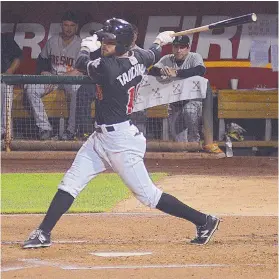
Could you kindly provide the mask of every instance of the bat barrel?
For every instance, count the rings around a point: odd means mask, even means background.
[[[209,25],[209,29],[216,29],[221,28],[228,27],[245,24],[246,23],[255,22],[257,19],[257,17],[255,13],[250,13],[252,14],[249,14],[233,18],[228,19],[214,23],[213,23]]]

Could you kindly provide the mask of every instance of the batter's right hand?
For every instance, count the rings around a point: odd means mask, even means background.
[[[102,42],[98,41],[98,37],[95,33],[93,36],[87,37],[86,38],[82,40],[81,45],[81,50],[85,50],[91,52],[93,52],[97,50],[101,47],[101,43]]]
[[[162,46],[168,44],[168,43],[172,43],[174,39],[174,37],[170,36],[176,32],[172,31],[165,31],[160,33],[159,33],[156,38],[157,39],[161,41],[161,44]]]

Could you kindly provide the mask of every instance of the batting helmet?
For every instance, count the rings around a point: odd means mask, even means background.
[[[124,54],[126,52],[130,49],[134,37],[134,33],[132,25],[123,19],[113,18],[106,21],[102,29],[98,31],[96,31],[96,33],[101,40],[105,40],[115,42],[116,46],[116,53],[120,55]]]
[[[190,38],[186,35],[182,35],[184,36],[176,36],[172,44],[177,45],[186,45],[188,48],[190,44]]]

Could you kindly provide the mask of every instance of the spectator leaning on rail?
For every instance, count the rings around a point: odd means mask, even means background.
[[[157,76],[162,76],[162,78],[169,78],[173,77],[188,78],[194,76],[204,76],[206,69],[201,55],[190,51],[190,39],[187,35],[176,37],[172,44],[172,54],[165,55],[158,61],[150,71],[149,74]],[[177,141],[200,142],[200,135],[199,128],[202,121],[202,99],[194,99],[192,100],[186,100],[170,104],[171,114],[169,119],[172,137]],[[223,153],[216,144],[210,144],[210,146],[206,146],[204,149],[209,152],[218,153]]]
[[[75,64],[80,48],[81,41],[80,37],[76,35],[78,28],[78,20],[76,15],[72,12],[68,11],[63,15],[61,27],[62,27],[62,32],[58,35],[54,35],[49,39],[39,55],[37,62],[37,74],[46,75],[63,75],[72,76],[83,75],[74,68]],[[39,129],[39,136],[41,140],[46,140],[52,138],[52,127],[49,121],[41,98],[56,89],[63,89],[65,92],[67,100],[69,112],[68,126],[61,139],[64,140],[69,140],[74,138],[76,126],[75,122],[76,122],[75,116],[76,112],[76,96],[79,85],[60,84],[56,86],[49,84],[44,84],[40,85],[27,85],[26,91],[28,99],[31,105],[36,123]]]
[[[22,56],[22,51],[15,41],[12,34],[6,33],[2,33],[1,36],[1,74],[14,74],[20,65],[20,61]],[[7,96],[7,92],[5,84],[1,82],[1,139],[3,139],[6,133],[6,109],[7,101],[9,96],[10,101],[10,110],[13,108],[11,108],[13,97],[13,90],[10,91],[11,95]]]

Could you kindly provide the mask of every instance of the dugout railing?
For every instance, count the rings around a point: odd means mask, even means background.
[[[70,141],[63,141],[59,140],[59,136],[65,131],[68,118],[69,118],[69,102],[67,102],[64,90],[59,89],[59,85],[92,85],[92,80],[85,76],[62,76],[22,75],[1,75],[1,92],[5,97],[5,113],[6,131],[2,147],[5,151],[16,150],[76,150],[80,148],[85,139],[84,136],[79,135]],[[144,120],[140,119],[139,123],[135,119],[135,124],[143,124],[146,130],[147,146],[147,151],[162,151],[166,152],[171,151],[197,151],[202,149],[202,145],[199,141],[194,143],[188,142],[175,142],[168,137],[169,132],[168,121],[168,105],[162,105],[146,109],[144,113]],[[44,141],[40,140],[37,135],[38,131],[35,124],[34,117],[34,112],[32,111],[25,92],[27,85],[32,85],[35,89],[41,85],[54,85],[54,89],[48,94],[42,97],[45,110],[54,131],[52,139]],[[204,144],[209,144],[213,142],[213,102],[211,90],[204,100],[203,105],[203,138]],[[94,132],[94,125],[95,107],[93,101],[90,105],[90,121],[89,133]],[[77,130],[79,129],[81,124],[77,123]],[[83,111],[82,107],[77,109]]]

